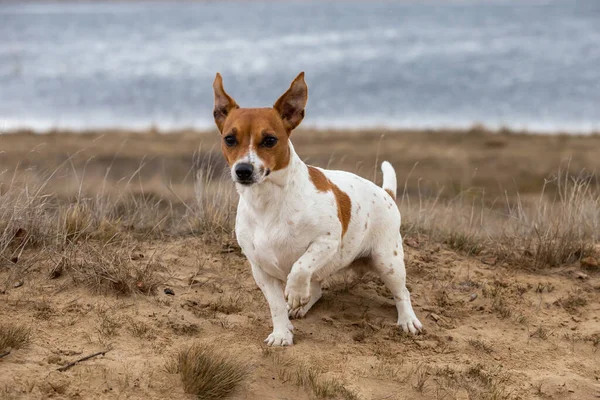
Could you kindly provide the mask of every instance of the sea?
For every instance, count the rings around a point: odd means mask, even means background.
[[[466,128],[478,123],[492,129],[504,128],[542,132],[591,132],[600,130],[600,0],[415,1],[178,1],[0,2],[0,133],[18,128],[39,130],[116,128],[143,129],[150,127],[166,130],[184,128],[213,129],[212,110],[213,97],[212,84],[216,71],[222,74],[226,91],[243,107],[270,107],[300,71],[305,71],[310,96],[303,126],[322,129],[405,128]]]

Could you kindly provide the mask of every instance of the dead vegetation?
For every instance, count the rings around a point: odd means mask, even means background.
[[[403,231],[410,235],[423,234],[434,240],[445,243],[452,249],[476,256],[485,252],[488,257],[529,269],[536,269],[559,266],[578,261],[594,254],[594,244],[600,240],[600,192],[594,175],[586,173],[573,174],[568,164],[560,167],[554,175],[544,180],[544,185],[537,199],[525,201],[519,193],[505,198],[503,203],[494,202],[491,206],[486,205],[485,194],[466,190],[450,201],[443,201],[440,197],[432,199],[418,197],[417,201],[411,202],[410,196],[406,194],[400,198],[400,206],[405,220]]]
[[[199,400],[208,400],[223,399],[236,390],[249,374],[249,366],[239,359],[229,356],[209,345],[196,343],[180,351],[176,358],[170,361],[166,366],[168,373],[179,373],[186,393],[195,394]]]
[[[244,360],[221,353],[223,348],[194,344],[177,353],[180,344],[197,337],[257,343],[268,333],[269,315],[261,293],[255,288],[233,236],[236,197],[228,177],[221,174],[222,162],[213,149],[185,159],[165,145],[149,148],[138,142],[131,159],[73,151],[57,166],[42,168],[31,159],[16,167],[0,155],[0,237],[0,291],[11,298],[0,307],[53,331],[59,316],[68,333],[86,329],[85,343],[111,348],[130,340],[145,349],[156,365],[177,352],[167,370],[180,375],[185,391],[207,399],[220,398],[236,391],[251,372]],[[417,340],[398,331],[390,319],[394,309],[389,293],[378,279],[368,276],[357,279],[343,275],[331,279],[316,310],[317,327],[299,320],[298,347],[312,345],[341,365],[362,365],[365,356],[377,358],[371,371],[339,371],[329,367],[328,360],[310,360],[302,354],[269,352],[275,369],[260,372],[313,398],[364,398],[354,378],[375,379],[377,384],[391,382],[415,397],[495,399],[527,398],[527,389],[508,382],[515,377],[498,366],[511,363],[495,359],[503,356],[502,329],[523,330],[524,346],[554,345],[554,338],[567,338],[561,328],[542,319],[540,311],[566,315],[568,329],[582,321],[596,300],[596,268],[586,267],[586,277],[573,278],[567,291],[552,272],[593,264],[599,258],[600,197],[595,177],[565,163],[552,175],[550,167],[527,176],[531,188],[502,186],[503,197],[474,184],[496,179],[493,174],[470,181],[476,186],[425,186],[418,171],[398,171],[401,182],[397,199],[403,215],[403,233],[412,240],[407,246],[409,276],[421,320],[426,320],[426,334]],[[596,352],[600,346],[597,332],[568,336],[570,351]],[[0,325],[0,345],[6,332],[14,349],[27,344],[32,333],[27,324],[12,325],[11,331]],[[94,305],[98,299],[152,304],[138,314],[109,306]],[[476,320],[494,321],[493,331],[459,333],[460,327]],[[462,369],[455,366],[439,367],[466,348]],[[137,152],[168,154],[165,167]],[[188,247],[207,253],[194,258],[184,275]],[[319,148],[307,147],[306,156],[320,165]],[[522,277],[530,273],[536,277],[524,282],[512,282],[512,273]],[[178,137],[149,139],[177,146]],[[82,300],[64,299],[72,292],[87,293]],[[362,175],[372,178],[372,169],[354,165]],[[175,296],[164,295],[162,285],[175,288]],[[156,372],[149,364],[137,364],[140,370]],[[520,181],[522,171],[514,170],[511,180]],[[133,380],[127,386],[139,390],[140,382]],[[392,153],[378,157],[394,161]],[[435,364],[423,363],[423,358],[437,360]],[[34,384],[18,382],[28,390]],[[67,348],[70,360],[77,355]]]
[[[469,345],[478,350],[490,354],[494,351],[492,345],[481,339],[469,339],[468,342]]]
[[[3,321],[0,324],[0,353],[8,351],[11,349],[19,349],[28,345],[31,339],[31,328],[27,326],[19,324],[14,324]]]
[[[566,297],[558,299],[555,304],[562,307],[571,313],[574,313],[578,311],[578,309],[588,304],[588,302],[585,296],[580,291],[571,291]]]
[[[209,310],[226,314],[230,314],[238,312],[242,310],[243,299],[238,293],[233,295],[223,295],[218,297],[215,301],[211,301],[207,306]]]
[[[132,260],[132,247],[125,242],[113,244],[103,244],[95,242],[84,242],[74,246],[69,246],[54,258],[58,260],[51,271],[52,276],[67,274],[75,284],[86,286],[95,293],[113,293],[127,295],[138,293],[149,295],[155,294],[157,288],[162,282],[157,273],[164,268],[158,263],[150,259],[139,262]]]
[[[200,150],[191,158],[189,147],[184,149],[190,158],[187,170],[178,165],[177,175],[157,177],[156,164],[142,156],[128,161],[130,175],[119,175],[117,171],[123,171],[116,155],[101,153],[105,160],[103,165],[93,156],[85,159],[85,154],[98,152],[98,143],[91,141],[88,148],[73,148],[59,165],[44,164],[45,170],[23,168],[20,164],[33,165],[39,160],[32,153],[22,152],[23,161],[11,166],[8,160],[16,160],[16,154],[5,155],[7,169],[0,173],[0,262],[6,264],[18,260],[24,249],[36,246],[62,252],[93,241],[113,248],[124,247],[131,238],[142,239],[189,236],[202,236],[204,240],[221,241],[232,234],[236,200],[220,156],[215,149]],[[523,192],[510,188],[518,178],[511,175],[500,195],[490,195],[477,187],[459,188],[438,186],[435,191],[422,186],[418,164],[406,171],[399,170],[400,184],[398,202],[403,214],[403,232],[410,236],[419,236],[445,244],[452,249],[473,256],[483,255],[492,266],[498,262],[533,269],[559,266],[593,256],[600,233],[600,190],[594,174],[575,169],[579,162],[560,160],[555,165],[555,173],[535,175],[541,190]],[[115,272],[101,270],[100,275],[113,277],[115,289],[130,293],[138,291],[150,293],[153,285],[137,290],[126,277],[113,276]],[[127,268],[124,255],[113,256],[110,260],[96,251],[94,263],[107,264],[114,262]],[[79,278],[96,286],[99,278],[90,276]],[[123,145],[110,142],[118,153]],[[318,151],[310,148],[304,156],[310,158],[310,151]],[[385,155],[372,154],[377,160]],[[332,167],[336,167],[335,160],[329,160]],[[141,272],[129,270],[131,276]],[[364,167],[347,169],[361,171]],[[55,190],[59,184],[66,189]],[[99,172],[91,167],[103,167]],[[95,269],[87,265],[82,270]],[[525,140],[517,136],[511,140]]]
[[[328,378],[324,376],[324,371],[317,366],[304,362],[299,363],[284,357],[280,354],[272,354],[267,350],[264,354],[269,355],[276,366],[279,379],[284,383],[291,382],[310,391],[316,398],[323,399],[341,398],[347,400],[359,400],[358,395],[348,387],[346,383],[341,380],[334,378]]]

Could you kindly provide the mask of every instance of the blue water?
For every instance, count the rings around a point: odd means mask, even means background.
[[[243,106],[270,106],[300,71],[305,70],[310,96],[304,125],[322,127],[465,127],[474,123],[546,131],[588,131],[600,129],[600,0],[494,1],[455,2],[440,0],[423,2],[236,2],[16,3],[0,3],[0,131],[19,126],[37,128],[147,127],[153,124],[162,128],[187,127],[212,128],[212,81],[216,71],[222,72],[226,90]]]

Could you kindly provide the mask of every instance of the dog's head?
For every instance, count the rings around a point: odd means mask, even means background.
[[[223,153],[230,167],[232,179],[236,182],[245,185],[259,184],[266,180],[271,173],[287,167],[290,159],[290,151],[288,139],[293,129],[299,125],[304,116],[304,111],[308,97],[308,90],[302,72],[295,78],[290,87],[275,103],[272,108],[240,108],[233,98],[224,91],[221,74],[217,73],[213,85],[215,99],[213,115],[217,126],[221,134],[222,148]]]

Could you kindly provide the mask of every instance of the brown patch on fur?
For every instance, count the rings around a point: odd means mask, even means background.
[[[251,145],[253,150],[262,161],[266,168],[275,171],[287,167],[290,159],[290,151],[288,143],[289,134],[277,112],[271,108],[239,108],[230,111],[223,125],[222,136],[235,135],[238,144],[230,147],[222,141],[222,151],[230,167],[239,159],[247,154]],[[267,135],[275,136],[278,140],[277,144],[270,149],[261,145]]]
[[[288,139],[291,132],[302,120],[304,116],[304,110],[308,97],[308,89],[304,80],[304,73],[300,73],[292,83],[289,88],[276,102],[272,108],[240,108],[233,98],[227,94],[224,89],[221,75],[217,73],[213,84],[214,94],[214,108],[213,113],[216,124],[223,137],[231,135],[235,136],[237,141],[236,145],[228,146],[222,141],[222,151],[230,167],[251,150],[255,152],[268,170],[275,171],[285,168],[289,164],[290,154]],[[269,148],[262,145],[265,136],[275,136],[278,140],[275,146]]]
[[[317,168],[312,166],[308,166],[308,171],[310,179],[318,191],[325,192],[331,190],[331,183],[329,179],[324,175],[322,171]]]
[[[392,199],[396,200],[396,196],[394,192],[393,192],[389,189],[385,189],[385,193],[386,191],[392,198]]]
[[[351,217],[351,200],[349,196],[344,192],[339,189],[336,185],[333,185],[333,192],[336,198],[337,205],[338,211],[338,217],[342,225],[342,238],[346,232],[348,228]]]
[[[222,133],[223,130],[223,125],[231,110],[239,108],[239,107],[233,98],[232,98],[225,92],[221,75],[218,72],[213,83],[214,95],[214,107],[213,114],[216,124],[218,128]]]
[[[398,255],[398,254],[396,250],[395,249],[393,253],[395,257],[396,256]]]
[[[279,114],[285,126],[289,133],[300,124],[304,117],[306,104],[308,99],[308,89],[304,80],[304,72],[301,72],[294,80],[287,91],[276,101],[273,107]]]
[[[332,191],[335,197],[337,205],[338,217],[342,226],[342,237],[344,236],[348,228],[351,217],[351,201],[350,197],[326,177],[324,173],[316,167],[308,166],[308,170],[310,178],[317,190],[323,192]]]

